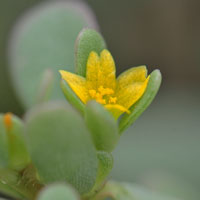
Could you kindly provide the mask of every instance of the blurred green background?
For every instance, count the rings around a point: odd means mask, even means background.
[[[149,72],[156,68],[160,69],[163,75],[163,82],[159,93],[153,103],[141,117],[136,122],[132,127],[128,129],[121,139],[119,144],[114,153],[115,163],[111,178],[124,181],[132,181],[145,184],[155,190],[173,194],[184,199],[198,199],[200,184],[200,86],[200,17],[199,13],[200,7],[200,1],[196,0],[177,0],[171,1],[149,0],[87,0],[86,2],[92,9],[95,14],[102,33],[107,43],[109,49],[115,58],[118,74],[128,68],[139,65],[144,64],[148,66]],[[7,46],[11,30],[17,19],[28,9],[42,1],[40,0],[0,0],[0,112],[4,112],[11,111],[19,115],[23,114],[23,110],[10,84],[10,78],[8,74],[8,51]]]

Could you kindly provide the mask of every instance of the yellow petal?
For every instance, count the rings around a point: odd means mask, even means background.
[[[117,90],[122,90],[128,86],[126,85],[129,85],[135,82],[144,82],[146,80],[147,72],[146,66],[141,66],[137,67],[134,67],[128,70],[127,70],[120,75],[117,79]]]
[[[115,118],[116,119],[123,113],[125,112],[130,113],[130,111],[124,107],[118,104],[108,104],[104,106],[106,109],[110,111]]]
[[[64,79],[69,85],[74,92],[80,99],[82,102],[86,104],[89,99],[89,97],[86,86],[86,82],[85,78],[82,77],[72,73],[62,70],[59,71],[62,77],[62,79]]]
[[[128,109],[138,100],[139,100],[145,91],[149,80],[149,75],[148,78],[143,82],[136,82],[129,85],[128,85],[122,89],[116,91],[117,103],[124,106],[127,110]]]
[[[88,89],[93,89],[97,90],[98,88],[98,76],[100,69],[100,59],[97,53],[93,51],[89,54],[89,55],[87,63],[86,77]]]
[[[114,60],[113,60],[112,56],[108,50],[105,49],[101,52],[100,57],[100,65],[99,82],[99,86],[104,86],[102,87],[108,88],[115,89],[116,81],[116,77],[115,73],[116,73]]]

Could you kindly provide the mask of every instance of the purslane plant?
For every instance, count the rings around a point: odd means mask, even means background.
[[[66,98],[71,105],[64,102],[48,102],[34,107],[26,113],[23,121],[9,113],[0,116],[0,191],[10,195],[16,199],[38,200],[65,199],[77,200],[78,199],[105,199],[108,197],[115,199],[136,199],[129,191],[128,187],[114,182],[107,182],[106,180],[113,166],[113,160],[112,153],[123,131],[131,125],[148,106],[155,96],[159,88],[161,81],[161,75],[159,70],[154,70],[151,74],[147,76],[147,71],[145,66],[134,67],[126,71],[116,78],[114,61],[109,51],[107,50],[105,42],[100,34],[94,30],[90,29],[84,29],[79,35],[76,44],[75,61],[77,74],[61,70],[61,87]]]
[[[105,42],[101,36],[93,30],[85,29],[79,35],[76,44],[76,74],[64,70],[60,70],[60,73],[63,80],[61,82],[61,87],[69,103],[81,112],[89,129],[94,143],[97,150],[108,152],[112,152],[120,136],[124,130],[130,126],[149,105],[155,96],[160,86],[161,80],[161,75],[159,70],[154,70],[151,74],[147,76],[147,71],[146,66],[133,67],[120,75],[116,78],[116,70],[114,61],[110,53],[106,48]]]

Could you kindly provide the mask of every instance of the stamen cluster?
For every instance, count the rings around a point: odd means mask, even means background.
[[[101,86],[96,90],[93,89],[89,90],[89,94],[91,98],[92,99],[96,100],[99,103],[104,105],[107,104],[115,104],[117,101],[117,97],[113,96],[114,94],[114,90],[110,88],[105,88],[102,86]]]

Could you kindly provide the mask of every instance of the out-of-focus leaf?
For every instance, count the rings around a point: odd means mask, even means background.
[[[91,51],[96,51],[99,55],[101,51],[106,48],[106,44],[104,40],[100,34],[94,30],[90,29],[83,29],[81,33],[79,35],[76,42],[75,51],[76,72],[80,75],[83,76],[85,76],[86,72],[86,66],[88,58],[89,55]]]
[[[29,161],[29,157],[25,144],[23,133],[23,124],[21,120],[17,117],[11,114],[7,114],[9,115],[9,119],[7,121],[5,115],[1,115],[0,118],[0,154],[1,152],[0,159],[1,163],[0,164],[0,193],[4,194],[11,197],[15,197],[17,199],[25,199],[23,198],[28,197],[33,196],[26,189],[22,187],[19,181],[19,175],[16,170],[21,170],[27,165]]]
[[[40,193],[37,199],[40,200],[76,200],[80,199],[78,195],[74,189],[70,186],[66,184],[57,183],[57,184],[50,185],[43,189]]]
[[[37,100],[36,98],[37,103],[41,103],[47,101],[51,95],[50,95],[52,90],[54,79],[54,75],[51,69],[46,69],[43,74],[42,80],[40,84],[40,87],[38,93]]]
[[[8,145],[6,132],[4,124],[3,116],[4,115],[0,114],[0,167],[6,167],[8,164],[9,160]]]
[[[88,127],[90,131],[97,150],[100,150],[110,152],[113,150],[117,142],[119,137],[118,130],[118,126],[116,121],[110,113],[106,110],[105,110],[103,106],[94,101],[90,101],[87,105],[85,111],[85,120]]]
[[[79,111],[83,114],[84,112],[85,106],[73,91],[65,80],[61,80],[61,88],[66,98],[70,104],[71,104]]]
[[[16,170],[20,170],[27,166],[30,160],[29,154],[28,153],[27,148],[25,144],[24,135],[24,125],[22,121],[17,116],[11,115],[11,122],[12,124],[10,129],[6,131],[7,135],[9,150],[9,167]]]
[[[25,188],[22,188],[19,181],[19,175],[16,171],[8,169],[1,169],[0,167],[0,196],[3,197],[11,197],[8,199],[18,199],[22,200],[31,198],[32,196],[32,194],[28,193]]]
[[[119,128],[121,133],[131,125],[132,125],[137,118],[143,113],[150,104],[154,98],[157,93],[160,86],[162,77],[160,72],[159,70],[155,70],[150,74],[150,78],[148,84],[148,85],[145,92],[141,98],[130,108],[131,114],[124,114],[120,120],[119,124]]]
[[[50,103],[34,109],[26,116],[26,132],[28,145],[33,163],[37,170],[40,178],[43,183],[49,183],[57,181],[66,181],[74,186],[81,194],[89,192],[95,183],[97,172],[98,162],[95,148],[92,142],[90,134],[87,129],[81,116],[67,104],[61,104],[57,103]]]
[[[0,184],[0,200],[16,200],[20,199],[21,200],[25,200],[25,198],[19,194],[17,193],[8,186],[6,186],[1,183]]]
[[[22,121],[17,117],[11,114],[8,114],[10,119],[9,118],[10,122],[9,129],[7,126],[5,120],[5,115],[0,115],[0,166],[3,167],[9,166],[11,168],[16,170],[20,170],[24,168],[28,163],[29,161],[29,157],[27,149],[25,145],[23,130],[24,126]]]
[[[44,73],[46,69],[51,69],[54,77],[54,81],[51,98],[54,99],[59,99],[63,97],[61,92],[58,88],[60,77],[58,70],[63,69],[74,72],[74,44],[77,36],[81,29],[85,27],[89,27],[96,28],[96,22],[92,13],[88,6],[84,3],[79,1],[63,1],[57,0],[55,1],[47,1],[38,5],[23,16],[16,25],[12,33],[9,48],[9,56],[10,72],[12,76],[13,86],[24,107],[29,107],[36,103],[38,99],[38,94],[41,90],[39,85],[42,81]]]
[[[166,196],[152,192],[152,191],[134,184],[128,183],[122,183],[111,181],[107,183],[102,191],[96,196],[95,200],[102,199],[104,199],[101,197],[104,197],[108,199],[117,200],[178,200],[178,199],[171,197]]]

